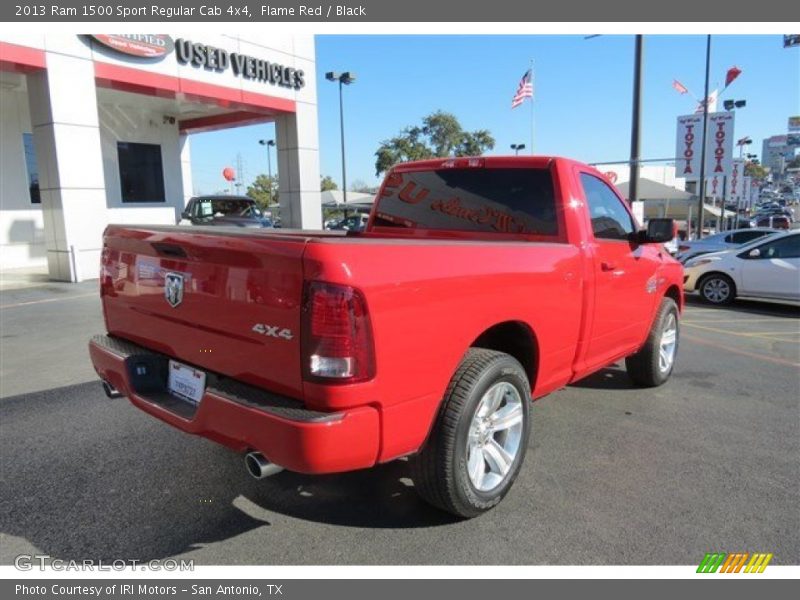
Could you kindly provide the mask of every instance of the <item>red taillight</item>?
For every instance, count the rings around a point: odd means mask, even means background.
[[[348,286],[317,282],[311,282],[306,285],[303,309],[302,340],[303,374],[307,380],[349,383],[371,379],[374,375],[374,354],[371,327],[365,299],[359,291]]]

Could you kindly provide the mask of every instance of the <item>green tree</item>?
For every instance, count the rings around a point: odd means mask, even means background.
[[[261,209],[266,209],[270,206],[278,203],[278,186],[277,181],[273,176],[272,180],[267,174],[259,174],[247,189],[247,196],[253,198]]]
[[[330,191],[339,189],[336,182],[328,175],[321,177],[320,187],[321,185],[321,191]]]
[[[398,162],[453,156],[477,156],[494,147],[495,141],[488,130],[465,131],[454,115],[443,111],[437,111],[425,117],[421,126],[408,126],[396,137],[383,141],[376,152],[376,175],[380,175]]]
[[[753,161],[749,161],[745,163],[745,175],[751,177],[755,179],[762,179],[766,178],[768,174],[768,170],[762,165],[757,162]]]
[[[361,193],[372,193],[374,194],[377,190],[377,186],[371,186],[364,181],[360,179],[356,179],[349,187],[350,191]]]

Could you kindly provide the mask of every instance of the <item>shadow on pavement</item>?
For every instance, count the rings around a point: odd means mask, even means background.
[[[63,559],[147,560],[175,555],[267,526],[264,535],[270,536],[269,526],[276,513],[310,521],[336,525],[373,528],[429,527],[455,522],[455,518],[434,509],[419,500],[408,477],[406,461],[398,461],[366,471],[315,477],[285,472],[263,480],[253,480],[246,472],[242,457],[214,443],[181,433],[136,409],[124,399],[107,400],[97,381],[4,399],[0,404],[0,457],[3,484],[0,493],[0,533],[21,538],[44,554]],[[11,561],[8,548],[3,553],[3,562]]]
[[[685,296],[686,307],[690,307],[705,308],[722,313],[726,313],[730,316],[741,314],[743,317],[747,315],[756,315],[769,316],[781,318],[800,318],[800,306],[759,301],[755,300],[737,299],[732,304],[723,306],[714,306],[702,300],[699,295],[694,294]]]
[[[591,389],[620,390],[631,390],[638,389],[629,378],[624,367],[611,366],[600,370],[582,379],[568,385],[568,387]]]

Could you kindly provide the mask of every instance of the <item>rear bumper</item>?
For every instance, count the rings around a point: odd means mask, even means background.
[[[308,410],[299,402],[233,380],[219,378],[209,373],[204,395],[198,406],[172,396],[166,390],[168,358],[122,339],[98,334],[89,343],[90,356],[98,375],[113,386],[140,409],[185,432],[205,437],[239,451],[258,450],[274,463],[292,471],[313,474],[340,472],[369,467],[376,463],[379,450],[379,414],[375,408],[367,406],[330,413]]]

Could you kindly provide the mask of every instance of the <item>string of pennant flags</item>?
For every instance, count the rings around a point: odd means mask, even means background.
[[[691,93],[688,88],[677,79],[673,79],[672,87],[681,95],[688,95],[696,101],[697,105],[694,113],[702,113],[704,109],[704,103],[708,103],[708,112],[715,112],[717,108],[718,99],[737,78],[741,75],[742,71],[737,66],[733,66],[726,71],[725,85],[721,91],[715,90],[709,94],[708,98],[704,100],[700,100]]]

